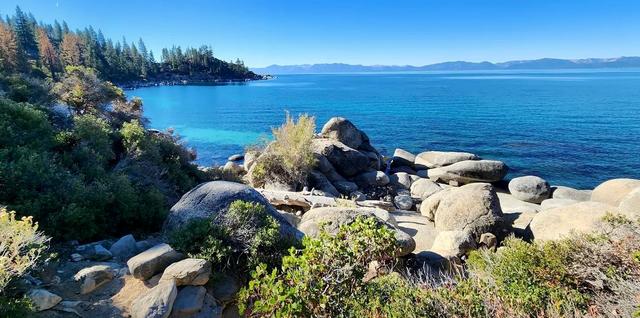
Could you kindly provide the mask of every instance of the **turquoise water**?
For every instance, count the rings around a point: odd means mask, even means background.
[[[151,120],[151,127],[162,129],[173,126],[187,144],[197,150],[200,164],[224,163],[229,155],[242,152],[243,148],[281,123],[287,110],[293,114],[308,113],[316,116],[319,128],[332,116],[347,117],[367,133],[375,147],[388,156],[397,146],[415,152],[430,150],[470,151],[484,157],[505,161],[512,168],[510,177],[528,174],[541,176],[551,183],[590,189],[605,180],[618,177],[640,178],[640,71],[564,71],[510,72],[295,75],[280,76],[273,80],[218,86],[172,86],[141,88],[128,93],[143,98],[146,116]]]

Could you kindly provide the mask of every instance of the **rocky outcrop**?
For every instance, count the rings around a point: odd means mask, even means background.
[[[398,255],[403,256],[412,252],[415,248],[415,241],[406,233],[399,229],[394,224],[395,222],[387,211],[377,209],[355,208],[331,207],[325,207],[308,210],[303,216],[298,228],[304,233],[312,237],[316,237],[320,232],[323,227],[329,234],[336,234],[341,225],[353,223],[359,217],[374,217],[379,220],[386,226],[395,231],[399,249]]]
[[[243,184],[224,181],[213,181],[205,183],[199,185],[185,194],[171,209],[164,226],[164,231],[167,232],[182,226],[192,219],[213,219],[222,214],[226,214],[231,203],[237,200],[240,200],[262,204],[266,208],[266,212],[278,221],[281,233],[284,237],[299,238],[301,234],[285,220],[269,203],[262,195],[252,188]]]
[[[333,117],[324,125],[321,131],[320,135],[324,137],[336,140],[354,149],[358,148],[363,144],[363,139],[362,132],[352,123],[348,120],[344,118],[340,117]]]
[[[322,155],[331,163],[338,173],[345,177],[352,177],[369,169],[369,163],[370,159],[367,155],[340,142],[339,141],[327,138],[319,138],[312,141],[312,150],[318,155]]]
[[[173,305],[177,296],[177,289],[174,281],[171,280],[160,283],[133,301],[131,308],[131,318],[168,318],[173,308]]]
[[[127,264],[129,271],[134,277],[142,280],[146,280],[150,278],[154,275],[161,272],[170,265],[185,258],[184,255],[176,251],[170,246],[164,243],[161,243],[139,254],[128,260]]]
[[[496,182],[502,180],[506,175],[508,171],[508,167],[501,161],[489,160],[467,160],[455,163],[451,165],[428,170],[428,176],[433,181],[439,181],[457,185],[461,185],[475,182],[486,183]]]
[[[551,193],[551,188],[547,181],[537,176],[524,176],[512,179],[509,183],[508,186],[510,193],[515,197],[525,202],[540,203],[544,200],[548,199]]]
[[[164,271],[160,281],[173,280],[175,281],[177,286],[190,285],[203,285],[207,283],[211,274],[212,266],[209,261],[201,259],[188,258],[169,265]]]
[[[543,210],[536,214],[529,226],[534,239],[543,241],[560,239],[572,233],[591,233],[596,232],[602,229],[603,222],[602,218],[608,213],[613,213],[618,212],[616,208],[610,205],[598,202],[581,202],[570,205],[547,210]]]
[[[591,200],[594,201],[608,204],[614,206],[619,206],[625,196],[635,189],[640,187],[640,180],[636,179],[628,179],[623,178],[619,179],[613,179],[602,183],[595,188],[592,193]]]
[[[417,170],[424,169],[428,169],[441,167],[450,165],[461,161],[470,160],[479,160],[480,158],[476,155],[471,153],[463,152],[454,152],[432,151],[428,151],[418,154],[415,158],[415,166]]]

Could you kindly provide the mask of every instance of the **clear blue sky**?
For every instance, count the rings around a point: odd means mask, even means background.
[[[640,55],[640,0],[406,0],[288,0],[229,0],[225,1],[209,0],[156,1],[122,0],[97,1],[89,0],[1,0],[0,14],[12,13],[17,5],[43,21],[66,20],[72,29],[92,25],[103,30],[106,36],[116,39],[125,36],[130,41],[142,38],[158,57],[160,48],[174,44],[186,46],[212,45],[217,56],[227,60],[239,57],[250,66],[264,66],[272,64],[292,64],[340,62],[356,64],[405,64],[420,65],[453,60],[482,61],[499,61],[548,57],[568,58],[609,57]]]

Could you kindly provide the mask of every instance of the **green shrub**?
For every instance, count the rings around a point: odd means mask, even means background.
[[[342,226],[335,236],[329,235],[323,230],[317,239],[304,237],[302,250],[290,249],[290,255],[283,257],[281,269],[268,270],[266,265],[262,264],[252,273],[252,280],[240,293],[240,308],[247,316],[256,317],[279,316],[277,317],[347,316],[351,309],[350,305],[362,297],[365,287],[364,277],[371,262],[377,261],[383,264],[392,258],[395,248],[395,237],[392,231],[379,225],[373,218],[360,218],[351,224]]]
[[[254,186],[261,186],[268,182],[277,182],[289,185],[295,188],[298,187],[306,181],[308,174],[316,164],[316,160],[313,153],[312,143],[315,133],[315,118],[307,115],[299,115],[297,122],[287,113],[285,123],[281,126],[272,130],[274,140],[266,148],[262,154],[257,160],[252,169],[250,180]]]

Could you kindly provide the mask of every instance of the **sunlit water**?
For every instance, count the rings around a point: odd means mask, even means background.
[[[447,73],[293,75],[280,76],[273,80],[221,86],[168,86],[137,89],[128,94],[143,97],[146,115],[151,121],[151,126],[160,129],[173,127],[198,154],[198,163],[205,165],[224,163],[229,155],[242,152],[245,145],[253,143],[283,121],[286,109],[293,114],[306,113],[316,116],[319,128],[332,116],[347,117],[368,134],[373,145],[389,156],[397,146],[415,152],[430,150],[452,150],[473,152],[483,157],[505,161],[512,168],[510,177],[528,174],[539,175],[551,183],[591,189],[603,180],[619,177],[640,177],[640,70],[626,71],[566,71]]]

